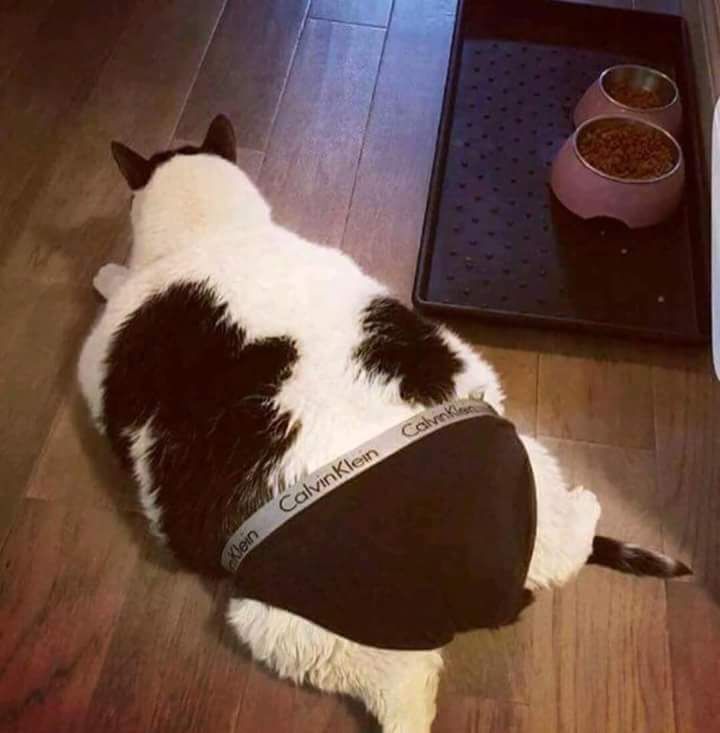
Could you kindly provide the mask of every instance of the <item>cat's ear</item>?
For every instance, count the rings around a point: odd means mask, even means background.
[[[233,163],[236,163],[236,142],[234,130],[231,122],[225,115],[219,114],[211,123],[202,146],[202,151],[217,155]]]
[[[112,154],[122,174],[129,186],[134,191],[142,188],[148,183],[153,171],[153,167],[151,163],[125,145],[114,140],[111,144]]]

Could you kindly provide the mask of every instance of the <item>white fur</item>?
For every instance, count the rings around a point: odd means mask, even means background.
[[[110,299],[80,355],[79,380],[93,416],[101,427],[104,363],[110,339],[127,316],[150,296],[181,280],[207,280],[228,305],[228,319],[242,327],[250,340],[291,334],[301,356],[275,400],[278,409],[303,416],[297,438],[270,480],[275,494],[299,477],[417,412],[400,398],[398,381],[386,383],[359,370],[351,354],[361,338],[361,312],[375,297],[386,294],[385,287],[362,272],[352,260],[336,250],[313,244],[272,223],[268,206],[243,172],[217,157],[200,155],[177,157],[159,168],[144,191],[136,193],[132,211],[134,245],[127,272],[102,269],[95,286]],[[433,719],[441,657],[439,651],[404,652],[373,649],[347,641],[289,613],[253,601],[237,599],[231,602],[228,619],[252,653],[282,676],[326,690],[359,697],[380,720],[386,733],[428,733]],[[537,535],[527,585],[535,589],[564,582],[581,568],[588,557],[600,509],[593,494],[580,488],[570,493],[553,458],[535,440],[524,438],[536,478],[538,505]],[[445,329],[442,337],[465,365],[455,382],[458,397],[478,390],[501,412],[504,396],[494,370],[473,349]],[[155,527],[162,520],[143,461],[153,441],[149,423],[134,438],[133,453],[143,506]]]
[[[102,266],[93,280],[93,285],[100,295],[109,300],[128,278],[129,272],[127,268],[112,263]]]
[[[152,431],[152,420],[148,420],[142,427],[128,436],[131,442],[130,449],[130,456],[134,465],[134,476],[139,488],[139,496],[142,508],[150,524],[150,528],[155,537],[163,543],[165,539],[161,529],[161,523],[162,511],[156,501],[157,491],[152,484],[152,480],[148,465],[148,454],[155,444],[155,437]]]

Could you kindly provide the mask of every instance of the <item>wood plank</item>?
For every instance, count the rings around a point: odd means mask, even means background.
[[[681,733],[704,733],[716,729],[720,718],[720,700],[717,693],[717,682],[720,677],[720,599],[717,592],[694,583],[673,583],[668,586],[668,607],[671,659],[674,688],[674,700],[678,730]]]
[[[532,608],[525,612],[520,623],[497,630],[479,630],[457,635],[444,652],[445,668],[441,684],[443,695],[487,698],[518,703],[527,703],[530,696],[528,688],[529,679],[527,659],[531,643],[532,617],[535,612]]]
[[[237,162],[239,167],[254,181],[258,181],[264,158],[264,153],[258,151],[241,148],[237,150]]]
[[[360,702],[349,698],[321,693],[314,689],[306,687],[298,687],[285,680],[281,680],[272,672],[257,663],[250,662],[238,713],[232,730],[238,733],[249,731],[272,731],[276,733],[302,733],[307,730],[322,733],[363,733],[377,728],[377,724],[364,709]]]
[[[311,19],[306,24],[268,148],[259,183],[272,205],[274,219],[311,240],[336,245],[340,244],[361,149],[384,39],[384,31],[371,27],[340,24]]]
[[[377,723],[364,709],[360,702],[344,697],[323,693],[304,687],[296,687],[294,693],[292,733],[305,733],[309,731],[316,733],[366,733],[377,729]],[[241,716],[236,731],[242,733]],[[261,730],[258,726],[252,730]],[[245,700],[250,699],[247,694]]]
[[[539,677],[530,681],[532,730],[582,731],[586,733],[673,732],[675,728],[667,632],[665,585],[654,579],[639,579],[604,569],[588,568],[582,571],[577,581],[554,593],[552,627],[541,631],[537,652],[547,650],[547,634],[552,641],[551,657],[533,659],[533,673]],[[655,485],[653,452],[545,439],[546,444],[558,457],[571,484],[586,486],[597,493],[604,508],[599,532],[647,546],[661,545],[661,501]],[[544,679],[548,676],[554,681],[550,686]]]
[[[657,475],[663,503],[662,510],[663,535],[666,551],[688,562],[695,572],[695,583],[668,586],[669,631],[678,728],[682,731],[705,731],[712,728],[712,722],[720,720],[720,703],[713,683],[720,675],[720,497],[720,461],[720,385],[713,375],[709,355],[675,354],[653,369],[657,439]]]
[[[548,341],[545,353],[540,354],[538,385],[538,434],[547,436],[635,448],[654,448],[654,420],[650,361],[653,355],[652,348],[605,340],[579,341],[567,336],[559,336]]]
[[[380,276],[402,299],[408,302],[425,209],[456,9],[456,0],[396,0],[378,80],[375,98],[360,163],[342,248],[370,273]]]
[[[678,556],[692,566],[698,579],[720,591],[720,557],[717,551],[720,541],[720,460],[720,386],[713,374],[709,356],[704,353],[694,355],[673,354],[653,367],[652,377],[655,403],[655,420],[657,439],[657,467],[658,481],[663,502],[663,537],[667,551]]]
[[[231,731],[242,698],[249,664],[239,651],[223,619],[227,590],[180,571],[155,543],[149,540],[144,542],[142,555],[127,590],[127,600],[117,621],[107,655],[89,707],[84,729],[90,731],[152,731],[156,733],[172,733],[179,730],[196,731]]]
[[[0,212],[5,212],[34,177],[46,175],[48,164],[73,138],[59,135],[57,125],[73,114],[75,105],[86,96],[96,79],[98,70],[108,58],[127,23],[129,13],[138,0],[110,0],[101,4],[90,0],[69,0],[63,3],[54,3],[37,30],[32,42],[15,62],[11,73],[0,88],[0,157],[3,162],[4,175],[0,179]]]
[[[200,138],[213,116],[221,112],[229,116],[236,126],[238,146],[264,151],[307,11],[309,0],[266,0],[259,2],[240,0],[228,0],[226,8],[193,90],[178,129],[179,136],[189,139]]]
[[[310,17],[335,21],[351,23],[369,24],[384,27],[388,26],[392,4],[392,0],[313,0],[310,10]]]
[[[433,733],[524,733],[530,730],[528,726],[529,720],[528,710],[526,706],[501,701],[470,697],[453,696],[440,699],[437,718],[433,728]]]
[[[126,475],[113,455],[106,437],[100,435],[92,423],[86,406],[73,379],[61,404],[27,486],[26,496],[71,505],[78,511],[93,507],[110,509],[139,511],[136,488],[130,476]]]
[[[524,435],[535,435],[537,419],[537,383],[539,356],[533,351],[520,348],[502,348],[484,345],[470,338],[469,342],[476,345],[476,350],[494,366],[497,371],[506,394],[505,408],[507,417],[514,422],[517,429]]]
[[[44,159],[40,170],[32,179],[14,209],[0,209],[6,236],[1,256],[5,268],[19,274],[35,273],[45,279],[89,286],[93,274],[113,254],[123,257],[127,248],[126,228],[129,193],[110,156],[109,142],[118,138],[146,153],[168,146],[187,96],[225,0],[211,0],[205,3],[182,0],[171,3],[147,0],[133,11],[126,3],[127,28],[109,61],[98,74],[91,55],[81,63],[93,68],[93,87],[87,98],[77,99],[67,124],[58,130],[50,113],[40,115],[42,126],[52,128],[53,137],[63,140],[54,158],[33,147],[33,154]],[[74,94],[69,82],[62,95]],[[106,4],[92,4],[103,8],[104,19]],[[68,181],[72,181],[72,191],[68,191]]]
[[[0,46],[0,85],[10,73],[21,56],[27,49],[53,0],[23,0],[4,4],[0,8],[0,27],[2,31],[3,42]]]
[[[3,571],[0,598],[0,729],[5,732],[59,733],[81,730],[85,711],[100,670],[137,555],[130,528],[113,514],[89,510],[79,514],[42,502],[26,501],[1,555]]]
[[[234,727],[235,733],[244,733],[251,730],[266,730],[275,733],[292,733],[294,722],[294,686],[286,680],[279,680],[270,672],[259,665],[253,664],[249,673],[241,708]]]
[[[377,725],[358,702],[342,697],[320,693],[312,689],[297,687],[287,681],[278,679],[274,674],[258,664],[252,664],[249,672],[240,710],[233,729],[235,733],[244,733],[248,731],[271,731],[275,733],[304,733],[309,730],[315,733],[362,733],[377,729]]]
[[[35,294],[33,282],[26,278],[16,278],[0,273],[0,403],[0,487],[0,546],[9,527],[31,472],[33,464],[40,451],[59,401],[62,388],[71,377],[71,369],[81,336],[92,312],[92,299],[78,292],[67,292],[61,286],[50,286]]]

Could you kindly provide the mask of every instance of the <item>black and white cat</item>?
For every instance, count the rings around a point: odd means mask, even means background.
[[[113,144],[114,157],[134,193],[132,208],[133,244],[128,266],[105,265],[93,282],[108,303],[83,347],[78,377],[93,418],[138,483],[140,500],[153,532],[166,543],[187,568],[206,575],[221,574],[220,555],[227,538],[259,506],[304,475],[433,404],[478,391],[501,414],[504,395],[493,368],[449,330],[427,323],[392,298],[385,288],[339,251],[309,242],[274,223],[267,203],[245,174],[235,166],[235,133],[222,115],[213,122],[202,146],[157,154],[147,160],[118,143]],[[361,699],[388,733],[428,733],[433,719],[442,651],[390,651],[358,645],[283,610],[238,597],[229,604],[228,620],[253,654],[283,677]],[[579,487],[569,491],[554,458],[533,438],[522,438],[533,468],[537,493],[537,532],[527,580],[530,590],[565,583],[589,561],[634,572],[668,577],[688,572],[684,566],[662,555],[603,538],[594,539],[600,508],[594,494]]]

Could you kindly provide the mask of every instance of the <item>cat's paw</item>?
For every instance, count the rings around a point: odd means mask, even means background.
[[[105,265],[99,269],[93,280],[93,286],[100,295],[107,300],[112,296],[127,279],[129,272],[128,268],[115,264],[111,263]]]
[[[600,504],[595,494],[591,491],[580,486],[570,491],[571,500],[574,502],[576,520],[580,526],[594,535],[596,525],[602,513]]]

